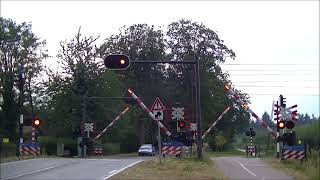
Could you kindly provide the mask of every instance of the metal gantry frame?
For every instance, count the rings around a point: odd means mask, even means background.
[[[131,61],[131,63],[154,64],[162,63],[163,64],[191,64],[195,66],[193,66],[194,72],[194,82],[195,80],[194,87],[191,88],[195,88],[195,105],[195,115],[197,127],[197,141],[196,139],[197,147],[197,157],[198,159],[202,159],[203,158],[202,149],[202,140],[201,136],[202,132],[202,125],[201,112],[201,108],[200,103],[201,105],[200,96],[200,76],[199,63],[199,59],[196,57],[195,56],[193,61],[189,60],[175,61],[160,61],[156,60],[154,61],[150,60],[138,61]]]
[[[195,94],[195,104],[194,102],[195,108],[195,115],[197,126],[197,142],[196,140],[197,146],[197,157],[198,159],[202,159],[203,155],[202,154],[202,140],[201,136],[202,132],[201,108],[200,103],[200,78],[199,65],[199,61],[196,57],[195,60],[170,61],[149,60],[139,61],[131,61],[131,63],[152,64],[160,64],[158,63],[165,64],[190,64],[195,66],[193,66],[194,72],[194,78],[195,84],[194,82]],[[102,98],[109,99],[119,99],[124,97],[86,97],[86,93],[83,97],[83,120],[85,123],[86,119],[86,99]]]

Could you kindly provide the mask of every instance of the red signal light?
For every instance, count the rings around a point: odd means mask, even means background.
[[[34,119],[33,122],[33,126],[35,127],[39,127],[41,123],[42,122],[38,119]]]
[[[186,125],[185,121],[178,121],[178,127],[180,128],[184,128]]]
[[[40,125],[40,121],[39,120],[35,120],[34,124],[36,125]]]
[[[279,129],[283,129],[285,126],[285,122],[283,121],[279,121],[277,125]]]

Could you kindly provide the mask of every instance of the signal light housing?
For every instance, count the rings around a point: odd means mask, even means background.
[[[289,146],[293,146],[295,144],[296,138],[295,133],[293,132],[291,133],[284,133],[282,137],[283,143],[289,145]]]
[[[253,129],[254,128],[250,128],[250,130],[246,131],[246,136],[249,136],[253,137],[257,134],[256,133]]]
[[[285,99],[287,99],[282,96],[284,95],[280,95],[279,97],[280,101],[280,105],[281,107],[286,108],[286,103]]]
[[[286,124],[286,128],[291,129],[293,129],[295,125],[294,122],[290,121],[287,121]]]
[[[130,58],[128,56],[121,54],[110,54],[112,55],[107,55],[104,59],[104,63],[106,67],[107,68],[113,70],[122,70],[127,69],[130,65]]]

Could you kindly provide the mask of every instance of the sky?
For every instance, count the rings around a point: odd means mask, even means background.
[[[139,23],[145,23],[152,25],[159,26],[165,30],[167,25],[182,18],[189,19],[203,24],[216,32],[229,48],[233,49],[236,54],[235,60],[227,59],[221,69],[229,73],[234,87],[249,94],[251,98],[250,108],[261,117],[264,112],[271,114],[273,100],[277,101],[280,93],[286,98],[287,106],[298,105],[297,112],[312,114],[319,117],[319,1],[132,1],[21,1],[15,1],[1,0],[1,17],[10,18],[18,23],[27,22],[32,22],[32,31],[39,37],[47,41],[47,48],[52,58],[47,59],[44,64],[54,69],[58,67],[56,55],[59,49],[59,42],[73,37],[81,25],[81,33],[90,36],[100,36],[98,44],[111,35],[119,33],[119,28]]]

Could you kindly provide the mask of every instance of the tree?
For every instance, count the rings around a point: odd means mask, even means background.
[[[131,60],[160,60],[165,58],[165,51],[164,36],[162,31],[157,29],[153,26],[149,26],[146,24],[136,24],[126,28],[125,26],[121,28],[119,34],[110,36],[100,48],[100,56],[114,53],[125,54],[129,56]],[[163,64],[131,64],[129,70],[117,72],[122,77],[122,81],[129,87],[135,91],[147,106],[150,105],[156,96],[160,96],[164,99],[166,99],[166,94],[162,91],[165,87],[163,81],[165,69]],[[140,111],[140,113],[136,115],[137,131],[140,145],[145,143],[145,132],[153,132],[149,130],[151,124],[154,124],[147,115]],[[149,124],[149,128],[145,128],[146,124]]]
[[[99,102],[92,100],[83,100],[88,96],[122,96],[122,83],[118,80],[118,76],[114,73],[110,71],[106,71],[102,62],[97,58],[98,56],[97,48],[95,46],[95,42],[99,37],[94,38],[93,36],[82,36],[80,27],[79,30],[75,36],[70,40],[65,40],[64,42],[60,42],[61,48],[57,56],[60,60],[63,69],[62,73],[53,73],[52,71],[48,71],[49,80],[42,85],[45,87],[41,93],[46,102],[42,103],[48,119],[48,129],[53,134],[70,135],[79,128],[80,123],[83,119],[84,105],[84,101],[86,104],[86,115],[85,119],[89,121],[96,121],[98,127],[105,125],[105,119],[111,118],[116,108],[120,110],[122,103],[114,103],[113,105],[105,101]]]
[[[222,72],[220,64],[225,62],[225,58],[235,58],[235,53],[225,45],[223,40],[219,37],[217,33],[204,25],[190,20],[182,19],[178,21],[170,23],[168,27],[167,36],[168,55],[168,59],[179,60],[189,60],[198,59],[200,63],[201,95],[201,104],[203,125],[204,129],[208,128],[209,123],[218,117],[224,110],[228,106],[233,106],[236,102],[228,98],[224,90],[224,83],[229,82],[228,78],[228,74]],[[193,74],[190,65],[175,65],[170,67],[167,69],[168,75],[168,88],[172,94],[182,96],[180,99],[184,99],[183,103],[187,103],[191,104],[194,100],[189,98],[194,94]],[[223,133],[228,142],[232,142],[234,133],[238,130],[243,131],[245,126],[248,124],[249,114],[242,109],[235,107],[227,113],[222,121],[217,124],[217,128],[222,129],[226,129]],[[238,92],[243,100],[248,101],[248,99],[244,93]],[[171,86],[176,82],[181,82],[176,86]],[[192,119],[196,119],[194,115]]]
[[[14,138],[16,135],[16,131],[18,108],[17,109],[18,99],[18,76],[22,71],[25,77],[23,85],[25,88],[24,95],[28,92],[29,96],[23,96],[22,103],[26,102],[29,98],[29,104],[32,104],[31,94],[32,94],[31,88],[32,80],[37,77],[42,68],[42,60],[48,57],[47,53],[45,49],[46,42],[37,37],[32,31],[32,27],[31,24],[24,23],[18,24],[12,20],[0,17],[0,51],[1,49],[0,58],[0,74],[1,78],[0,82],[1,86],[0,90],[3,101],[2,107],[3,113],[2,129],[4,134]],[[27,82],[27,86],[24,85]],[[21,112],[24,109],[20,109]]]

